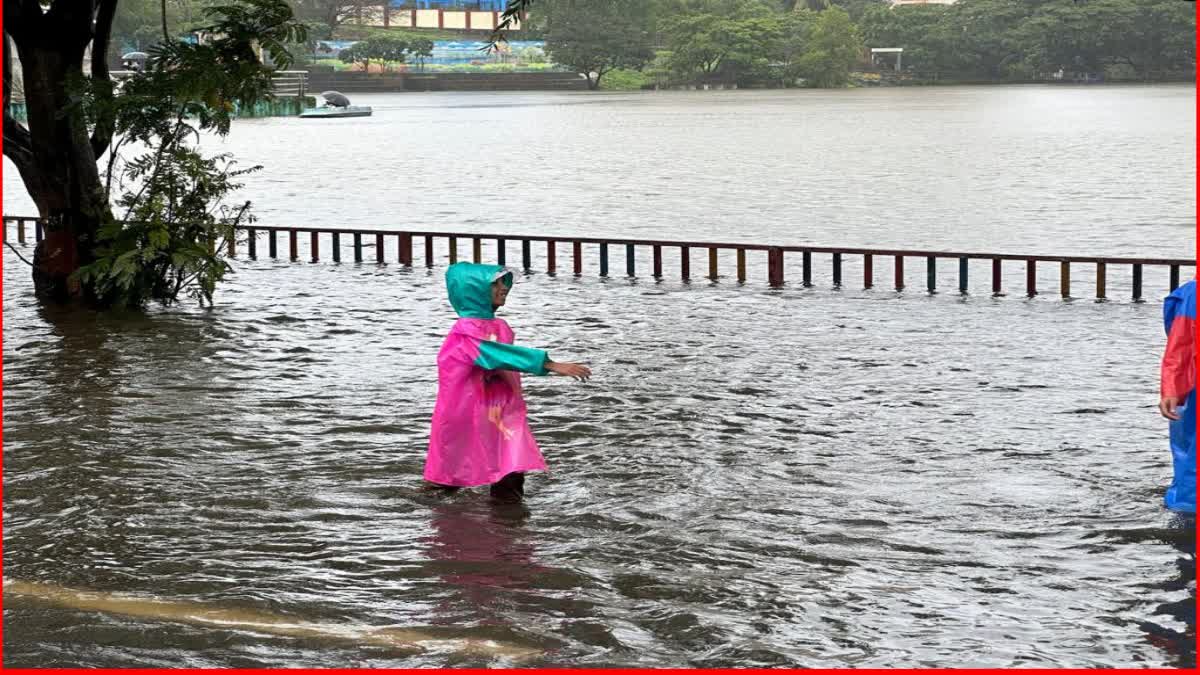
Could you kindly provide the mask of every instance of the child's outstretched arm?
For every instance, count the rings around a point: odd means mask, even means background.
[[[549,374],[546,364],[550,361],[547,352],[540,350],[488,340],[479,342],[479,355],[475,360],[475,365],[488,370],[508,370],[541,376]]]
[[[585,382],[591,375],[591,371],[585,366],[574,363],[561,363],[552,361],[546,351],[492,341],[481,341],[479,355],[475,361],[475,365],[488,370],[510,370],[540,376],[552,373],[571,377]]]

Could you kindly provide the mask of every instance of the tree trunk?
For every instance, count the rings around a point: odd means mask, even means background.
[[[111,218],[100,176],[85,113],[79,102],[82,92],[74,89],[83,83],[82,64],[86,40],[77,48],[64,48],[64,39],[54,36],[54,23],[44,20],[40,30],[29,31],[15,42],[21,62],[29,124],[27,131],[5,118],[6,137],[11,130],[17,132],[15,153],[10,152],[6,141],[5,152],[16,164],[41,216],[46,222],[44,240],[35,248],[33,278],[35,291],[39,296],[59,301],[85,300],[79,282],[71,277],[80,267],[93,261],[96,236],[101,223]]]

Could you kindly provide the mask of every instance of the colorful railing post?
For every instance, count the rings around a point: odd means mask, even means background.
[[[406,267],[412,267],[412,235],[408,233],[401,233],[398,237],[398,249],[397,253],[399,262]]]
[[[778,288],[784,286],[784,254],[783,249],[777,247],[773,247],[768,250],[768,285],[774,288]]]

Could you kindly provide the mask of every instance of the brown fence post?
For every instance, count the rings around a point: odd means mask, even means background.
[[[660,245],[654,245],[652,252],[653,277],[657,279],[661,279],[663,275],[662,272],[662,250]]]
[[[904,288],[904,257],[901,255],[895,255],[894,278],[895,291],[902,291]]]
[[[1036,272],[1036,260],[1032,259],[1028,259],[1026,262],[1026,267],[1027,297],[1034,297],[1037,295]]]
[[[298,233],[294,230],[289,230],[289,238],[290,260],[295,263],[298,259],[298,240],[297,242]]]
[[[784,282],[784,253],[782,249],[777,247],[773,247],[768,250],[768,282],[771,287],[776,288],[783,286]]]
[[[1097,300],[1106,300],[1106,264],[1103,262],[1098,262],[1096,268],[1096,296]]]
[[[864,289],[871,289],[873,286],[873,258],[872,254],[864,254]]]
[[[310,236],[311,261],[315,263],[319,262],[319,232],[312,232]]]
[[[573,246],[573,272],[576,277],[581,276],[582,272],[582,242],[576,241],[572,242]]]
[[[739,248],[736,253],[737,277],[739,283],[745,283],[747,279],[746,268],[746,250]]]
[[[411,234],[405,233],[401,233],[398,237],[398,259],[403,266],[408,267],[412,267],[412,238]]]
[[[376,233],[375,237],[376,259],[376,264],[382,264],[385,262],[384,247],[384,238],[382,233]]]
[[[556,275],[556,244],[555,240],[547,240],[547,273],[550,275]]]

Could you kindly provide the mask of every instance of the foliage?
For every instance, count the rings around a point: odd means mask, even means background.
[[[850,73],[862,54],[862,42],[856,27],[851,21],[849,15],[842,9],[834,7],[820,13],[813,24],[809,33],[807,49],[797,63],[799,73],[810,85],[820,87],[844,87],[849,82]]]
[[[618,68],[639,69],[653,57],[646,0],[545,0],[538,12],[543,16],[547,55],[556,62],[580,72],[588,78],[589,88],[596,89],[605,75]]]
[[[703,2],[689,5],[694,11],[680,13],[667,17],[661,26],[667,50],[671,52],[669,63],[671,70],[682,79],[705,78],[720,75],[733,80],[767,66],[782,35],[783,25],[781,14],[756,0],[740,0],[730,3]]]
[[[643,71],[626,69],[615,69],[608,74],[600,88],[605,90],[620,91],[629,91],[640,90],[654,82],[653,78]]]
[[[238,0],[203,10],[207,21],[197,29],[209,38],[196,44],[179,41],[163,42],[151,48],[152,68],[126,81],[121,93],[111,101],[116,130],[105,173],[104,193],[120,210],[120,218],[106,217],[96,233],[95,259],[78,270],[77,276],[100,305],[141,306],[152,300],[171,305],[182,293],[211,304],[213,292],[230,267],[221,254],[223,244],[233,237],[237,225],[252,220],[249,201],[234,207],[224,202],[239,186],[238,179],[260,167],[237,169],[228,154],[205,158],[197,147],[201,132],[227,135],[236,105],[246,105],[270,97],[272,69],[259,62],[254,47],[260,48],[282,69],[291,64],[286,44],[304,41],[305,27],[293,21],[290,8],[281,0]],[[121,147],[141,148],[141,153],[122,160]]]
[[[951,7],[937,5],[868,9],[861,20],[862,31],[870,46],[904,47],[904,61],[912,70],[950,72],[985,79],[1044,77],[1060,69],[1068,73],[1101,73],[1115,66],[1126,66],[1145,78],[1173,71],[1194,72],[1195,19],[1193,6],[1171,0],[1088,0],[1084,2],[1058,2],[1051,0],[962,0]]]
[[[926,4],[893,7],[888,0],[645,0],[631,17],[636,27],[612,31],[608,40],[596,40],[597,26],[612,26],[613,18],[599,16],[610,3],[600,0],[589,4],[594,26],[563,33],[555,39],[554,60],[582,71],[595,71],[593,64],[605,54],[641,47],[646,34],[669,54],[670,79],[679,82],[718,78],[753,84],[784,73],[786,79],[803,76],[810,86],[845,86],[864,53],[851,47],[903,47],[903,63],[912,71],[976,80],[1045,79],[1059,71],[1079,74],[1111,72],[1119,68],[1147,80],[1195,71],[1195,20],[1193,4],[1172,0],[960,0],[952,5]],[[523,13],[535,10],[528,22],[552,30],[554,13],[570,0],[512,0],[504,17],[514,20]],[[633,36],[622,45],[618,38],[623,31]],[[503,40],[504,23],[492,39]]]

